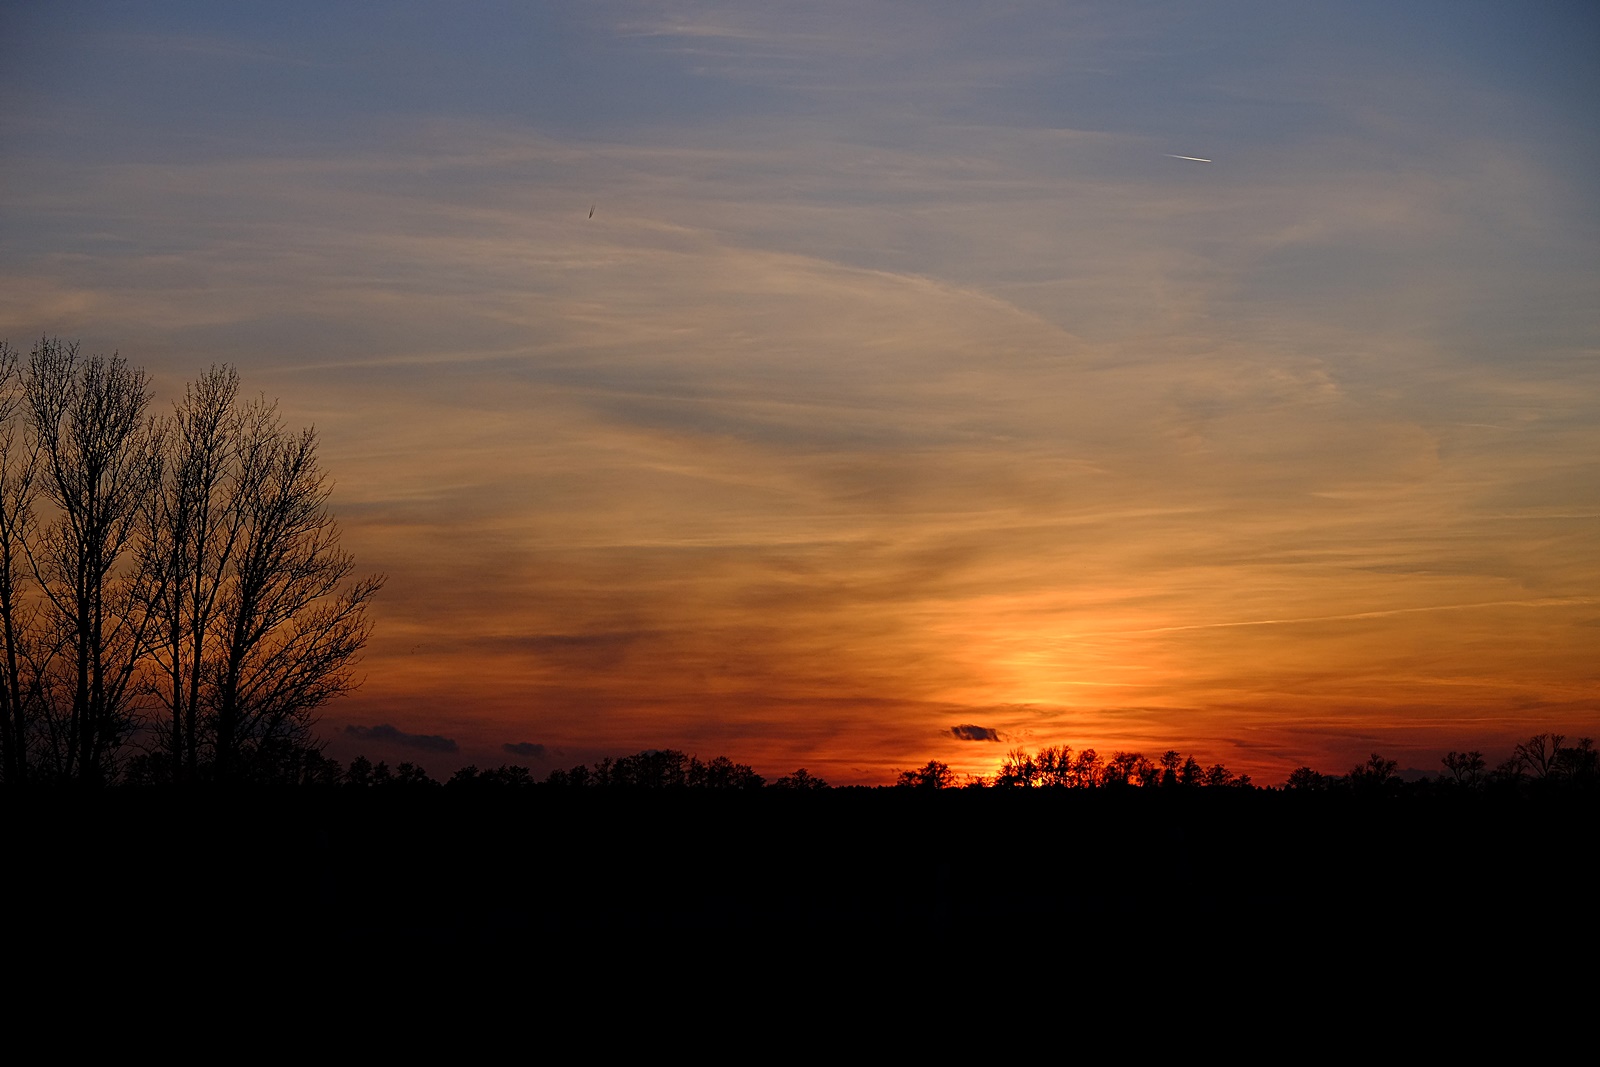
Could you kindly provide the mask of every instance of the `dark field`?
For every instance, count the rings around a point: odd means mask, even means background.
[[[1381,954],[1431,953],[1522,936],[1530,917],[1584,916],[1591,904],[1596,798],[1586,793],[1363,798],[1268,791],[939,791],[842,789],[808,794],[636,793],[532,789],[503,793],[313,789],[207,794],[121,789],[95,794],[36,792],[1,797],[10,856],[7,897],[37,917],[22,940],[31,951],[48,954],[86,948],[166,957],[275,953],[297,946],[386,957],[589,951],[649,953],[653,944],[691,953],[732,947],[827,952],[882,944],[992,946],[997,962],[1017,939],[1058,941],[1063,952],[1102,952],[1115,945],[1325,958],[1367,947]]]

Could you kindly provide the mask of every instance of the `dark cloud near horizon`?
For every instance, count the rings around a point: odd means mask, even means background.
[[[502,744],[502,750],[509,754],[536,759],[542,759],[547,754],[546,745],[528,742]]]
[[[959,740],[968,741],[991,742],[1000,742],[999,733],[995,729],[969,724],[961,724],[951,728],[950,733]]]
[[[349,725],[345,727],[345,733],[362,740],[390,743],[431,752],[454,753],[460,751],[456,741],[439,735],[411,734],[401,731],[389,723],[371,727]]]

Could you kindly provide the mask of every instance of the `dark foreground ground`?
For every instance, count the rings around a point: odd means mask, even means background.
[[[42,792],[0,794],[6,852],[5,913],[30,915],[21,944],[31,953],[106,952],[156,956],[303,952],[372,959],[477,953],[555,961],[578,954],[757,953],[765,960],[893,945],[984,956],[999,967],[1044,953],[1085,962],[1115,951],[1191,956],[1257,954],[1279,961],[1373,954],[1376,960],[1445,959],[1518,943],[1543,953],[1570,923],[1587,929],[1594,903],[1597,799],[1585,794],[1378,798],[1234,790],[1064,792],[841,790],[810,794],[624,793],[536,789],[475,794],[447,790],[293,790],[222,794],[121,790],[88,796]]]

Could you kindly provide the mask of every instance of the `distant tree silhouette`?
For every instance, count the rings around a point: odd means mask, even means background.
[[[1286,783],[1286,789],[1297,791],[1326,791],[1333,780],[1308,766],[1302,766],[1291,772]]]
[[[345,773],[344,783],[352,786],[364,788],[373,785],[373,764],[363,755],[359,755],[351,761]]]
[[[1481,752],[1474,750],[1462,753],[1451,750],[1441,761],[1451,774],[1451,782],[1464,787],[1475,788],[1481,785],[1485,779],[1486,761]]]
[[[1082,750],[1073,761],[1068,781],[1071,786],[1079,788],[1093,788],[1101,785],[1103,772],[1103,762],[1094,748]]]
[[[1584,736],[1575,745],[1560,749],[1558,753],[1558,765],[1562,776],[1568,783],[1583,785],[1593,785],[1600,781],[1600,752],[1596,748],[1593,739]]]
[[[1512,757],[1527,776],[1535,780],[1542,780],[1559,774],[1561,745],[1565,739],[1564,735],[1549,733],[1540,733],[1516,745]]]
[[[1164,787],[1173,787],[1179,785],[1179,773],[1182,763],[1182,756],[1175,750],[1167,750],[1160,759],[1160,785]]]
[[[1218,763],[1207,769],[1205,776],[1205,784],[1209,787],[1247,788],[1252,784],[1249,775],[1237,775],[1231,772],[1223,765]]]
[[[585,765],[579,765],[568,770],[558,769],[551,771],[546,780],[546,784],[559,788],[581,788],[591,784],[592,771]]]
[[[1205,772],[1199,762],[1192,755],[1187,757],[1178,772],[1178,785],[1185,787],[1195,787],[1205,784]]]
[[[1186,758],[1174,749],[1166,751],[1157,763],[1138,752],[1117,751],[1106,762],[1091,748],[1075,754],[1069,745],[1043,747],[1036,755],[1017,747],[1008,752],[992,784],[999,788],[1026,788],[1032,786],[1060,788],[1081,788],[1135,786],[1146,787],[1193,787],[1204,786],[1251,787],[1250,775],[1234,775],[1220,763],[1205,769],[1192,755]]]
[[[350,764],[344,775],[343,781],[346,785],[363,788],[378,788],[405,787],[410,788],[436,786],[440,784],[428,774],[425,769],[411,762],[402,762],[392,770],[386,763],[381,761],[374,765],[365,756],[357,756]]]
[[[765,780],[748,766],[736,763],[724,756],[720,756],[705,764],[691,756],[686,776],[686,785],[691,788],[726,790],[749,790],[762,788]]]
[[[1565,746],[1565,734],[1541,733],[1517,744],[1506,765],[1502,765],[1503,777],[1528,780],[1539,785],[1568,785],[1593,783],[1600,775],[1600,757],[1591,738],[1581,738],[1575,745]]]
[[[1118,787],[1143,784],[1147,771],[1154,769],[1149,760],[1140,752],[1116,751],[1106,763],[1102,776],[1102,785],[1109,787]]]
[[[954,772],[947,764],[936,760],[931,760],[920,769],[902,771],[897,781],[898,787],[935,790],[951,788],[955,782]]]
[[[1373,753],[1365,763],[1352,768],[1345,777],[1346,784],[1355,791],[1368,794],[1376,794],[1394,791],[1402,783],[1396,774],[1398,766],[1397,761],[1385,759],[1377,753]]]
[[[584,765],[565,770],[552,771],[545,783],[558,788],[590,787],[636,789],[754,790],[762,788],[765,780],[749,766],[737,763],[726,757],[717,757],[707,763],[677,750],[645,750],[634,755],[600,760],[592,770]]]
[[[829,788],[829,784],[821,778],[810,774],[803,766],[791,774],[780,777],[771,783],[771,788],[786,790],[811,791]]]
[[[994,785],[999,788],[1030,788],[1037,784],[1040,774],[1038,763],[1032,755],[1020,748],[1014,748],[1007,753],[1000,771],[996,775]]]
[[[1080,780],[1081,765],[1074,760],[1073,749],[1065,744],[1042,748],[1036,758],[1038,784],[1043,787],[1060,788],[1076,787],[1083,784]],[[1088,756],[1094,757],[1093,750],[1088,750]]]
[[[647,750],[631,756],[622,757],[614,761],[610,768],[610,783],[614,788],[661,789],[682,788],[688,785],[689,756],[679,750]]]
[[[430,787],[439,785],[420,765],[410,762],[402,761],[396,768],[390,784],[402,787]]]
[[[459,769],[444,785],[455,790],[466,789],[514,789],[530,787],[535,784],[529,769],[519,765],[506,765],[481,771],[473,764]]]

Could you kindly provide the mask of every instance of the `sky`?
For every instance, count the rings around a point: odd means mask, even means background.
[[[877,783],[936,758],[967,774],[991,774],[1011,747],[1178,751],[1275,783],[1303,764],[1337,774],[1375,751],[1431,773],[1451,748],[1502,756],[1532,733],[1600,734],[1600,7],[1587,2],[727,3],[11,3],[0,12],[0,336],[17,348],[56,335],[146,367],[165,405],[211,363],[230,362],[295,425],[315,425],[345,543],[364,571],[386,573],[359,692],[323,709],[330,755],[417,762],[439,777],[466,763],[551,769],[656,747],[731,757],[773,777],[803,766],[833,782]]]

